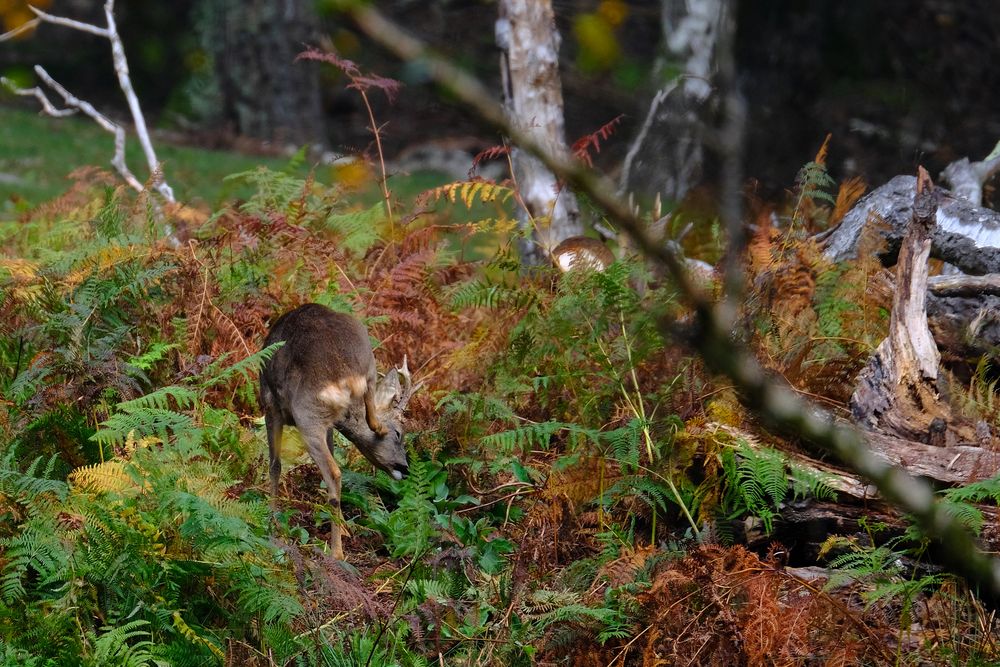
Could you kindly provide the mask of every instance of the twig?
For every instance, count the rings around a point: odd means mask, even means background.
[[[144,186],[129,169],[125,160],[125,133],[123,128],[98,111],[90,103],[76,97],[51,77],[41,65],[35,65],[34,71],[42,81],[63,98],[64,102],[71,109],[56,109],[40,88],[21,89],[8,79],[3,79],[3,83],[14,93],[20,95],[32,95],[41,101],[43,109],[47,114],[57,117],[70,115],[78,110],[82,112],[115,137],[115,150],[111,163],[130,187],[139,192],[144,191]]]
[[[89,33],[103,38],[110,39],[110,33],[107,28],[103,28],[90,24],[63,17],[52,15],[40,10],[33,6],[29,5],[29,9],[34,13],[39,21],[45,22],[66,27],[80,31]]]
[[[162,177],[161,167],[150,139],[144,116],[131,82],[128,65],[124,50],[123,44],[118,33],[114,16],[114,0],[106,0],[104,10],[107,23],[107,37],[111,44],[114,68],[118,78],[120,87],[124,94],[130,110],[138,139],[147,159],[147,163],[151,176],[154,180],[154,188],[169,202],[175,201],[172,189]]]
[[[857,429],[837,423],[831,414],[801,399],[788,388],[767,376],[751,353],[731,337],[731,322],[735,321],[735,305],[731,301],[715,305],[692,283],[679,256],[670,248],[655,242],[635,213],[615,193],[613,183],[578,162],[546,151],[510,123],[499,104],[479,81],[449,62],[431,53],[424,45],[369,5],[352,4],[348,9],[356,23],[371,38],[406,61],[418,61],[430,78],[526,149],[537,155],[551,170],[589,198],[631,236],[648,259],[668,269],[678,287],[697,315],[697,328],[690,340],[711,369],[729,376],[740,391],[747,406],[778,430],[796,435],[839,457],[859,474],[872,480],[886,497],[912,516],[919,526],[944,547],[941,554],[952,570],[978,586],[994,607],[1000,603],[1000,563],[977,549],[970,532],[936,502],[931,487],[872,452]],[[728,225],[732,225],[733,206],[723,206]],[[673,322],[660,320],[661,329],[670,333]]]
[[[163,177],[160,165],[154,150],[140,105],[132,84],[122,41],[119,35],[114,17],[114,0],[106,0],[104,8],[106,28],[68,18],[53,15],[29,5],[36,18],[0,36],[0,42],[6,41],[43,23],[48,23],[95,35],[109,40],[112,52],[113,63],[120,87],[125,97],[131,113],[136,134],[147,160],[152,186],[168,202],[175,202],[173,191]],[[142,182],[128,169],[125,158],[125,130],[99,112],[89,103],[79,99],[58,83],[40,66],[36,65],[34,70],[45,83],[62,97],[67,105],[84,112],[103,128],[115,136],[115,152],[111,164],[127,183],[139,193],[146,189]],[[16,94],[37,97],[46,114],[57,117],[70,115],[74,110],[57,110],[39,88],[22,89],[8,79],[2,79],[2,84]]]
[[[37,86],[26,89],[18,87],[12,80],[5,77],[0,77],[0,83],[15,95],[26,96],[33,96],[37,98],[42,106],[44,112],[48,115],[55,117],[64,117],[76,114],[79,109],[73,108],[60,109],[55,107],[45,94],[43,90]]]
[[[40,19],[36,18],[26,22],[15,28],[7,32],[0,35],[0,43],[14,38],[35,28],[41,23]]]

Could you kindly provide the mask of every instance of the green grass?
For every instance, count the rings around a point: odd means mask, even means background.
[[[29,111],[0,107],[0,202],[0,210],[9,211],[14,205],[14,199],[25,200],[26,205],[38,204],[63,192],[71,185],[67,175],[81,166],[93,165],[111,170],[110,161],[114,150],[113,137],[88,119],[79,117],[51,118]],[[153,139],[168,180],[180,201],[203,201],[213,206],[226,199],[247,194],[239,192],[236,184],[223,182],[224,176],[261,165],[279,169],[287,163],[286,159],[255,156],[169,144]],[[148,176],[140,146],[134,136],[128,136],[125,155],[130,167],[141,181]]]
[[[19,213],[64,193],[71,185],[70,173],[83,166],[96,166],[112,172],[113,136],[85,117],[52,118],[31,111],[0,106],[0,221],[13,222]],[[214,211],[236,200],[250,198],[254,187],[240,179],[225,180],[226,176],[263,166],[276,170],[289,167],[289,159],[175,145],[157,139],[154,133],[154,144],[168,180],[178,201],[193,204],[203,204]],[[389,176],[389,184],[398,214],[411,211],[415,198],[421,193],[448,182],[449,178],[437,172],[422,171]],[[431,207],[442,213],[441,222],[461,223],[513,214],[513,204],[500,205],[475,202],[472,207],[440,201]],[[451,238],[452,249],[466,258],[491,257],[502,237],[495,233],[481,233],[465,239]],[[349,187],[346,196],[358,207],[369,207],[383,197],[371,173],[362,184]],[[148,178],[145,161],[136,137],[127,137],[126,155],[129,166],[140,180]],[[316,166],[313,177],[320,183],[333,184],[338,178],[333,167]],[[304,179],[313,165],[305,164],[294,168]]]
[[[113,137],[88,119],[79,117],[51,118],[34,112],[0,106],[0,218],[48,200],[66,191],[71,183],[68,175],[79,167],[93,165],[112,171],[110,161],[114,151]],[[154,137],[154,144],[166,176],[178,200],[190,203],[203,202],[214,210],[227,201],[251,196],[251,188],[242,182],[224,180],[228,175],[262,166],[280,170],[288,165],[288,159],[172,145]],[[390,178],[390,187],[395,198],[404,200],[445,182],[445,178],[439,174],[424,172]],[[144,158],[137,140],[131,135],[127,138],[126,155],[129,166],[141,181],[148,177]],[[369,189],[358,193],[360,201],[374,202],[381,197],[374,182]],[[333,171],[327,167],[318,167],[315,176],[317,180],[329,183],[333,180]],[[309,164],[296,169],[304,176],[309,171]]]

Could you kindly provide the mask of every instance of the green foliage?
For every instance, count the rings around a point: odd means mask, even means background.
[[[826,144],[825,142],[816,160],[808,163],[802,167],[796,178],[796,183],[798,190],[798,197],[792,217],[792,225],[801,223],[805,213],[804,209],[808,205],[812,205],[816,200],[835,205],[836,199],[827,190],[835,188],[838,183],[828,174],[825,163]]]
[[[720,455],[724,473],[725,489],[721,505],[723,513],[727,520],[748,513],[760,520],[766,533],[773,531],[773,522],[790,490],[798,497],[807,495],[822,499],[834,499],[834,492],[824,477],[792,465],[781,452],[768,448],[754,448],[742,442],[735,448],[724,448]]]
[[[622,260],[602,272],[526,270],[511,255],[516,235],[501,216],[465,225],[446,243],[399,210],[391,225],[385,202],[362,204],[302,173],[303,153],[284,168],[246,170],[229,180],[255,189],[243,204],[192,230],[197,241],[176,250],[155,238],[159,222],[148,203],[109,192],[83,206],[25,223],[29,240],[5,238],[19,257],[0,264],[0,299],[10,314],[0,331],[0,398],[0,665],[206,665],[261,661],[284,665],[532,664],[573,660],[568,651],[588,641],[604,662],[637,661],[641,635],[652,627],[647,593],[672,586],[657,565],[676,555],[712,511],[726,520],[757,515],[769,532],[788,496],[834,497],[824,476],[796,467],[781,453],[698,435],[706,421],[702,397],[718,389],[661,332],[661,318],[684,315],[668,281],[652,286],[643,268]],[[254,351],[277,311],[313,299],[362,315],[371,326],[381,364],[403,350],[432,386],[411,407],[410,474],[399,482],[351,461],[342,468],[349,565],[333,561],[317,527],[330,519],[311,464],[290,472],[275,515],[266,501],[265,445],[257,417],[255,372],[276,348]],[[822,344],[813,349],[847,356],[855,311],[844,287],[850,268],[818,266],[813,292],[799,290]],[[433,195],[477,210],[515,199],[511,187],[476,182],[447,185]],[[854,573],[895,568],[898,551],[850,547],[835,564]],[[995,479],[944,494],[970,526],[983,521],[970,502],[1000,498]],[[941,582],[892,571],[870,600],[909,599]],[[482,265],[456,263],[447,247],[465,252],[468,235],[491,235],[501,248]],[[803,170],[799,205],[828,198],[826,174],[819,162]]]
[[[989,501],[993,504],[1000,505],[1000,474],[993,477],[964,485],[944,490],[940,502],[944,503],[946,509],[972,531],[979,533],[985,522],[982,512],[972,504]]]
[[[379,228],[388,221],[384,202],[380,201],[369,208],[354,212],[332,213],[325,219],[325,225],[337,233],[341,238],[342,247],[357,255],[362,256],[380,239]]]

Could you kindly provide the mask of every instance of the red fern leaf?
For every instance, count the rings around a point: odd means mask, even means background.
[[[479,152],[473,159],[470,171],[470,178],[481,162],[507,156],[511,153],[508,145],[494,145]]]
[[[344,58],[333,52],[322,51],[314,47],[311,47],[305,51],[298,54],[296,61],[301,60],[307,60],[323,62],[332,65],[341,71],[351,79],[361,76],[361,71],[356,63],[348,59]]]
[[[624,117],[624,114],[620,114],[593,132],[581,138],[574,143],[571,148],[572,154],[589,166],[593,166],[591,155],[591,148],[595,154],[600,152],[600,146],[602,141],[606,141],[613,133]]]
[[[352,81],[347,87],[362,91],[366,91],[373,88],[383,91],[389,101],[393,102],[402,85],[401,81],[372,74],[364,74],[354,61],[344,58],[334,52],[324,51],[311,47],[297,56],[296,60],[307,60],[323,62],[334,66],[346,75]]]

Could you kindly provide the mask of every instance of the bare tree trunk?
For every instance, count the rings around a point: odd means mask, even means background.
[[[713,79],[717,71],[718,47],[726,3],[721,0],[661,0],[663,40],[666,51],[657,68],[658,76],[666,78],[667,64],[680,62],[682,69],[680,74],[662,82],[654,97],[624,162],[620,183],[621,191],[652,199],[657,195],[667,202],[680,201],[701,179],[705,152],[703,136],[707,117],[712,111]]]
[[[297,54],[317,41],[319,33],[311,0],[201,0],[199,22],[202,41],[213,62],[222,119],[235,125],[240,134],[261,139],[299,145],[325,142],[316,62],[295,62]]]
[[[566,155],[562,93],[558,62],[560,38],[555,26],[551,0],[500,0],[496,34],[497,43],[502,51],[501,65],[506,109],[510,119],[542,146],[556,154]],[[562,186],[552,173],[536,158],[514,147],[513,158],[514,174],[520,194],[528,210],[521,223],[533,233],[522,245],[522,256],[527,264],[535,264],[545,261],[553,248],[562,240],[582,233],[578,204],[572,192]]]

